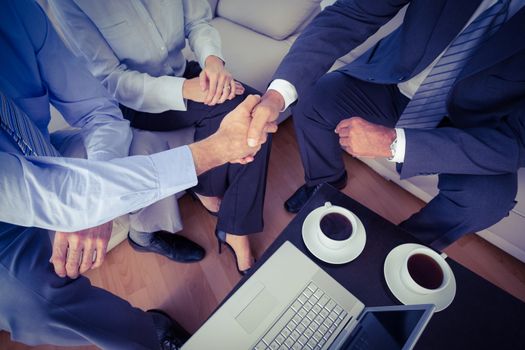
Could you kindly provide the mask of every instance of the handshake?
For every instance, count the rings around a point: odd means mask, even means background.
[[[252,161],[262,145],[266,142],[268,133],[273,133],[277,131],[277,125],[275,121],[279,113],[281,107],[275,104],[271,105],[265,102],[268,94],[262,98],[256,95],[250,95],[223,119],[218,130],[212,135],[205,139],[192,144],[189,146],[192,153],[196,171],[198,175],[210,169],[226,163],[235,163],[246,164]]]

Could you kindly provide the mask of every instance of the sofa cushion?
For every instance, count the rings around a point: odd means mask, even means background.
[[[297,30],[306,21],[311,18],[312,14],[320,11],[320,4],[321,0],[267,0],[263,1],[259,0],[220,0],[218,4],[217,15],[277,40],[281,40],[286,38]]]
[[[288,41],[277,41],[225,19],[221,17],[217,17],[212,20],[213,26],[217,29],[221,37],[223,53],[226,62],[226,66],[236,79],[262,92],[265,91],[276,68],[290,48]]]

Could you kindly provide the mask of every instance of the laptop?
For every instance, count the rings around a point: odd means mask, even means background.
[[[328,350],[341,349],[347,350],[364,349],[412,349],[433,314],[435,308],[433,304],[374,307],[367,307],[346,289],[291,243],[287,241],[224,303],[216,311],[184,345],[183,350],[223,349],[227,350],[264,349],[291,349]]]

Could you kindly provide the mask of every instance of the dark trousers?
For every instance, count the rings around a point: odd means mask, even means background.
[[[259,232],[263,230],[263,208],[266,183],[267,169],[271,145],[271,137],[255,157],[254,161],[246,165],[228,164],[215,168],[199,176],[199,183],[194,189],[197,193],[207,196],[215,196],[222,197],[221,207],[218,216],[217,229],[237,235],[241,235]],[[223,118],[250,94],[258,94],[257,90],[245,85],[245,93],[221,104],[211,106],[191,101],[187,101],[187,111],[168,111],[156,114],[135,111],[123,106],[121,108],[125,117],[130,120],[132,126],[139,129],[154,131],[168,131],[193,126],[195,127],[195,141],[201,140],[213,134],[218,128]],[[183,77],[190,79],[198,76],[201,71],[200,66],[195,62],[189,62]]]
[[[104,290],[92,286],[87,278],[82,276],[77,279],[61,278],[56,275],[49,260],[52,253],[52,247],[47,230],[19,227],[0,222],[0,262],[0,329],[9,331],[13,340],[19,341],[29,345],[48,344],[67,346],[86,345],[93,344],[102,349],[159,349],[159,344],[151,317],[143,311],[132,307],[128,302]]]
[[[334,129],[341,120],[355,116],[359,116],[371,122],[393,128],[409,100],[400,93],[396,85],[382,85],[359,80],[340,72],[333,72],[322,77],[306,95],[301,97],[293,113],[296,131],[307,184],[312,185],[336,180],[344,174],[345,170],[338,135],[334,133]],[[485,176],[477,175],[459,175],[439,174],[439,194],[434,198],[419,212],[400,224],[424,243],[432,246],[437,249],[441,249],[465,234],[482,230],[496,223],[509,213],[513,206],[517,190],[517,174],[512,173],[500,175]]]

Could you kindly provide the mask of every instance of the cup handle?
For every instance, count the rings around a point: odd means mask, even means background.
[[[448,257],[449,256],[445,253],[443,251],[440,255],[443,259],[447,259]]]

